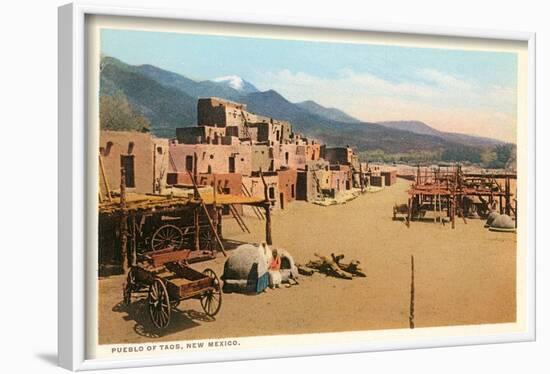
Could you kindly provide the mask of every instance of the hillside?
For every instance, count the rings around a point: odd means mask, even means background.
[[[336,108],[328,108],[321,105],[312,100],[308,100],[294,104],[299,107],[306,110],[311,113],[318,115],[326,119],[339,122],[357,123],[361,121]]]
[[[452,142],[479,147],[492,146],[504,144],[504,142],[494,139],[489,138],[457,133],[443,132],[435,129],[420,121],[386,121],[377,123],[381,125],[390,128],[404,131],[408,131],[419,134],[437,136]]]
[[[160,137],[174,137],[174,128],[179,127],[190,126],[196,124],[196,99],[177,89],[161,84],[154,80],[149,78],[132,67],[122,63],[116,59],[104,58],[102,62],[100,86],[100,95],[107,95],[111,96],[117,93],[122,93],[135,110],[149,120],[151,124],[151,132]]]
[[[111,57],[104,57],[102,61],[101,78],[101,95],[123,94],[136,112],[147,118],[150,122],[151,131],[158,137],[174,137],[176,127],[196,126],[197,98],[202,97],[215,96],[247,104],[249,111],[274,118],[290,121],[296,131],[319,140],[332,146],[342,146],[349,145],[355,148],[366,157],[393,155],[399,159],[418,159],[418,154],[423,158],[453,160],[467,160],[478,163],[482,149],[503,143],[495,140],[466,135],[440,132],[421,122],[415,121],[383,122],[379,124],[362,122],[335,108],[326,108],[312,101],[306,101],[294,104],[274,90],[258,92],[248,86],[248,94],[243,90],[244,84],[233,79],[222,79],[218,82],[210,81],[195,81],[179,74],[167,71],[151,65],[131,66]]]

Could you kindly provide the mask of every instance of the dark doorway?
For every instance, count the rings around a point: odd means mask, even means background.
[[[134,188],[135,186],[135,182],[134,159],[134,155],[121,155],[121,162],[123,169],[124,167],[125,175],[125,183],[126,187],[130,188]]]
[[[231,156],[230,158],[229,156],[229,173],[235,173],[235,157]]]
[[[194,158],[195,157],[188,155],[190,156],[186,156],[185,163],[186,171],[193,172]]]
[[[280,208],[283,209],[284,209],[284,194],[281,192],[279,197],[280,201]]]

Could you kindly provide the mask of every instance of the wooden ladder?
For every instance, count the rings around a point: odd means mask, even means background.
[[[251,233],[250,232],[250,231],[241,215],[240,215],[238,211],[235,207],[234,204],[228,204],[229,210],[243,232]],[[218,193],[223,193],[221,189],[222,188],[218,188]]]
[[[255,206],[251,206],[252,209],[255,214],[259,220],[265,220],[264,214],[262,212],[259,208]],[[244,183],[242,183],[242,192],[248,197],[252,197],[251,193],[250,192]]]

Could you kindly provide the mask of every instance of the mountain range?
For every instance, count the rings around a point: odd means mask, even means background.
[[[100,95],[124,94],[133,108],[151,121],[151,132],[160,137],[175,137],[175,128],[197,125],[197,98],[213,96],[244,103],[251,112],[291,122],[295,130],[332,146],[350,145],[360,151],[380,151],[388,153],[425,152],[451,149],[468,152],[473,151],[478,152],[485,148],[503,144],[501,141],[480,137],[439,131],[420,121],[399,121],[375,123],[363,122],[336,108],[328,108],[310,100],[293,103],[274,90],[260,91],[251,83],[237,76],[229,76],[199,81],[150,65],[130,65],[111,57],[102,57],[101,72]]]

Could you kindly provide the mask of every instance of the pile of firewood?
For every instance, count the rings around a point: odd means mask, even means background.
[[[344,254],[336,255],[333,252],[330,257],[323,256],[315,253],[315,256],[318,257],[318,260],[309,261],[306,265],[297,265],[300,274],[310,276],[317,272],[322,273],[326,275],[344,279],[352,279],[355,277],[366,277],[366,275],[360,267],[360,261],[354,260],[348,263],[340,262],[344,259]]]

